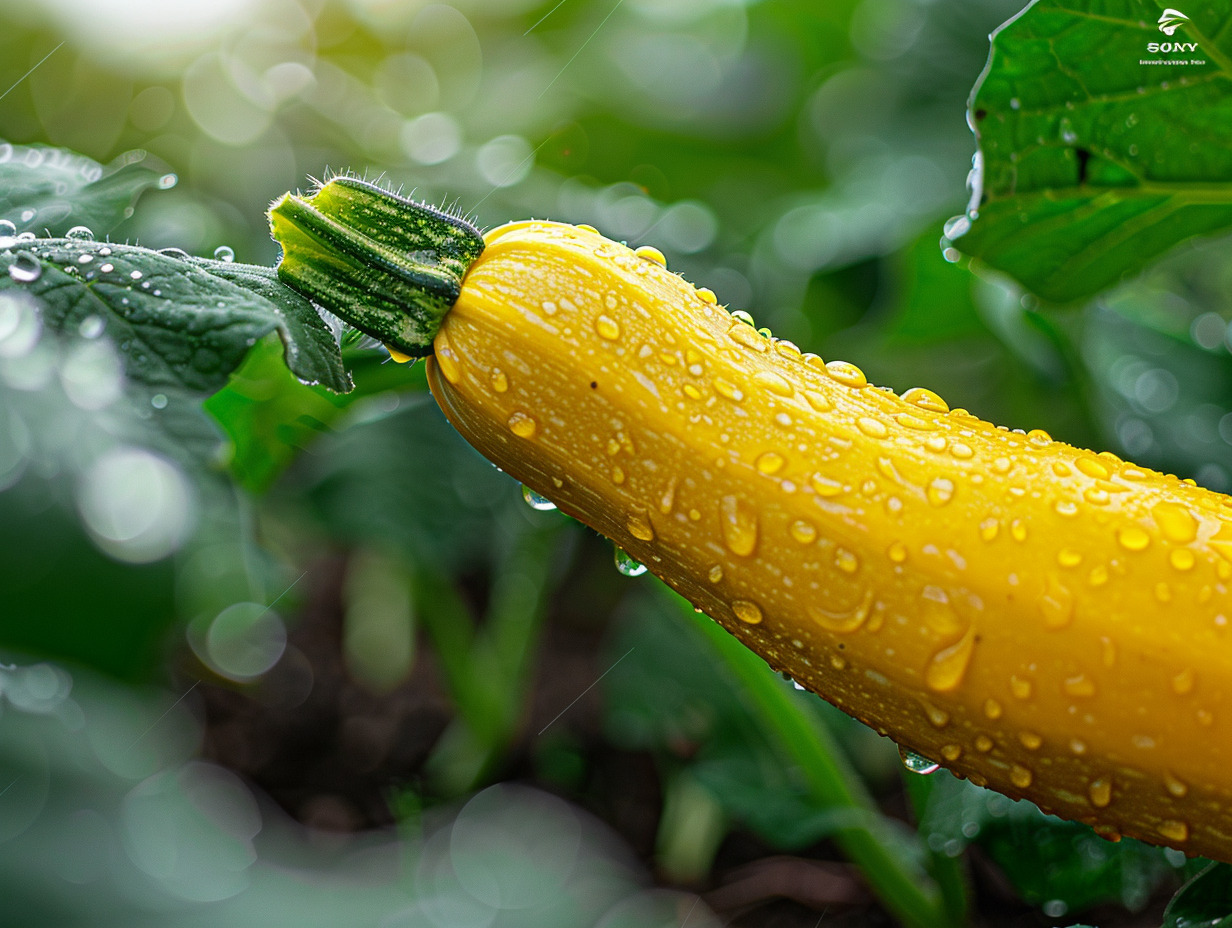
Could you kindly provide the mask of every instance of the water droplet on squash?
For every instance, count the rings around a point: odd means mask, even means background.
[[[806,400],[813,409],[821,414],[833,410],[833,405],[829,399],[823,394],[813,391],[806,391],[804,394]]]
[[[921,387],[915,387],[909,389],[902,394],[900,398],[910,404],[928,410],[940,413],[949,412],[949,406],[941,397],[932,391]]]
[[[926,489],[926,497],[933,506],[943,506],[950,502],[954,495],[955,485],[951,479],[943,477],[935,477],[928,485]]]
[[[941,752],[944,759],[952,763],[958,760],[962,754],[962,747],[957,744],[947,744],[942,746]]]
[[[810,476],[810,484],[818,495],[822,497],[828,498],[840,495],[844,492],[844,485],[840,482],[834,479],[819,473],[816,473]]]
[[[1062,687],[1066,694],[1074,697],[1087,698],[1095,695],[1096,687],[1094,680],[1084,674],[1080,673],[1064,680]]]
[[[1082,554],[1072,549],[1064,548],[1057,553],[1057,561],[1059,565],[1064,568],[1072,568],[1078,566],[1083,560]]]
[[[1084,456],[1079,458],[1074,461],[1075,467],[1082,473],[1095,479],[1109,479],[1111,472],[1105,464],[1094,457]]]
[[[854,553],[842,548],[838,548],[835,553],[834,562],[836,567],[844,573],[853,574],[859,569],[859,562],[858,558]]]
[[[634,254],[638,257],[642,259],[664,267],[668,265],[665,257],[661,251],[653,246],[647,245],[643,245],[634,250]]]
[[[1187,571],[1193,568],[1196,562],[1196,558],[1193,552],[1186,548],[1178,548],[1171,551],[1169,557],[1170,563],[1176,570],[1183,571]]]
[[[925,680],[929,688],[935,691],[944,692],[954,690],[961,684],[971,660],[975,642],[975,627],[970,626],[959,641],[935,653],[926,669]]]
[[[459,360],[451,344],[447,334],[442,329],[436,336],[434,342],[434,350],[436,362],[440,368],[442,374],[449,383],[456,384],[460,382],[462,374]]]
[[[518,437],[528,439],[533,438],[537,431],[537,422],[532,416],[520,411],[514,411],[507,420],[508,428]]]
[[[768,350],[768,341],[754,329],[751,325],[738,321],[730,327],[727,334],[730,339],[743,346],[759,352],[764,352]]]
[[[1072,618],[1074,605],[1072,593],[1054,576],[1049,576],[1045,584],[1045,588],[1037,600],[1038,607],[1043,617],[1045,626],[1050,629],[1059,629],[1069,624]]]
[[[607,315],[599,315],[595,322],[595,331],[603,338],[612,341],[618,340],[621,335],[621,330],[618,322]]]
[[[902,764],[909,772],[922,775],[929,775],[941,768],[941,764],[900,746],[899,753]]]
[[[762,389],[774,394],[785,397],[793,396],[794,389],[784,376],[772,371],[758,371],[752,377],[752,382]]]
[[[720,525],[724,541],[729,550],[739,556],[750,556],[756,548],[758,536],[758,521],[756,511],[750,504],[734,496],[724,496],[720,502]]]
[[[1129,526],[1119,530],[1117,537],[1121,546],[1130,551],[1141,551],[1148,547],[1150,540],[1149,534],[1139,526]]]
[[[647,512],[643,509],[635,509],[628,516],[626,520],[626,529],[635,539],[648,542],[654,540],[655,534]]]
[[[1028,768],[1018,764],[1013,764],[1010,769],[1010,779],[1012,784],[1019,789],[1026,789],[1030,787],[1033,781],[1033,772]]]
[[[523,485],[522,490],[523,499],[531,508],[540,511],[551,511],[557,509],[556,505],[550,500],[534,491],[530,487]]]
[[[878,439],[885,438],[888,434],[888,428],[883,422],[877,419],[869,417],[860,417],[857,421],[857,426],[862,433],[870,437]]]
[[[704,287],[698,287],[695,291],[697,297],[704,303],[712,305],[717,304],[717,297],[713,291]]]
[[[636,577],[647,573],[647,567],[635,559],[618,546],[614,546],[614,561],[617,571],[626,577]]]
[[[813,604],[806,605],[809,616],[819,625],[826,630],[841,634],[849,634],[859,629],[869,617],[873,602],[873,591],[869,588],[851,610],[842,611],[830,611]]]
[[[722,396],[737,403],[743,400],[744,396],[741,390],[735,385],[725,379],[716,377],[713,381],[713,385],[716,392]]]
[[[1016,675],[1012,675],[1010,679],[1010,690],[1012,695],[1019,700],[1026,700],[1031,697],[1033,688],[1030,680],[1020,677]]]
[[[810,544],[817,539],[817,531],[814,525],[807,521],[803,520],[797,520],[790,525],[789,532],[794,540],[802,544]]]
[[[708,570],[708,579],[713,583],[719,583],[723,578],[723,571],[721,565],[715,564]]]
[[[1162,820],[1158,827],[1158,833],[1170,841],[1177,843],[1182,843],[1188,840],[1189,834],[1189,827],[1185,822],[1177,820]]]
[[[1188,792],[1188,785],[1169,771],[1165,771],[1164,776],[1165,787],[1170,794],[1178,798],[1184,798]]]
[[[826,362],[825,368],[831,378],[844,385],[855,388],[861,388],[867,386],[867,378],[860,368],[849,362],[838,360]]]
[[[1112,781],[1104,776],[1099,776],[1087,785],[1087,798],[1095,808],[1106,808],[1112,800]]]
[[[731,608],[737,619],[746,624],[753,625],[760,624],[763,620],[763,614],[761,608],[754,603],[746,600],[736,600],[731,603]]]
[[[997,700],[990,697],[986,699],[983,708],[985,716],[991,720],[995,720],[1001,717],[1003,710],[1002,706]]]
[[[1196,538],[1199,525],[1197,520],[1189,510],[1183,506],[1175,503],[1162,502],[1155,505],[1152,510],[1152,514],[1164,537],[1172,542],[1187,543],[1191,542]]]
[[[1024,542],[1027,537],[1027,527],[1021,519],[1016,519],[1011,522],[1010,530],[1011,536],[1018,542]]]
[[[906,545],[900,541],[896,541],[891,543],[887,549],[887,555],[891,561],[897,564],[901,564],[905,562],[908,555],[908,551]]]
[[[1019,742],[1027,749],[1033,751],[1037,750],[1042,746],[1043,740],[1039,734],[1029,731],[1023,731],[1019,733]]]
[[[1173,676],[1171,683],[1174,693],[1181,696],[1191,693],[1195,684],[1195,675],[1193,669],[1186,669]]]
[[[974,745],[979,752],[984,753],[991,751],[994,746],[993,740],[988,736],[984,734],[978,734],[973,741]]]
[[[502,393],[507,392],[509,385],[509,380],[507,374],[499,368],[494,367],[491,372],[490,377],[490,382],[494,390],[498,393]]]
[[[772,451],[767,451],[760,455],[756,460],[755,465],[757,470],[761,473],[767,475],[772,475],[781,471],[786,462],[784,457],[779,453]]]
[[[999,532],[1000,524],[998,519],[990,517],[982,521],[979,526],[979,530],[981,539],[987,542],[994,541]]]

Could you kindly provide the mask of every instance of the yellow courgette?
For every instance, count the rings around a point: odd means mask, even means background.
[[[973,781],[1090,825],[1106,837],[1124,835],[1232,861],[1232,699],[1231,597],[1232,500],[1180,480],[1054,441],[1044,432],[1019,433],[989,425],[920,388],[895,395],[868,384],[857,366],[810,356],[730,315],[711,294],[670,273],[654,248],[631,250],[583,226],[521,221],[487,233],[436,333],[428,369],[430,387],[448,418],[474,447],[515,478],[610,538],[778,669],[901,745]],[[303,232],[315,201],[288,198],[273,209],[280,239],[323,242],[330,236]],[[284,265],[301,262],[288,245]],[[420,345],[393,345],[409,355]]]

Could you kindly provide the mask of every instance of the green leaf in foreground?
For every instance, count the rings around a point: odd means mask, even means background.
[[[128,152],[106,166],[70,151],[42,146],[17,146],[0,142],[0,219],[12,223],[17,232],[27,231],[44,235],[62,235],[74,226],[87,226],[97,236],[105,235],[131,214],[133,205],[142,192],[153,187],[165,189],[176,184],[176,177],[159,166],[142,151]]]
[[[1172,900],[1165,911],[1163,928],[1232,928],[1232,867],[1222,862],[1209,866],[1187,883]]]
[[[59,332],[96,336],[106,333],[118,347],[128,379],[148,386],[211,393],[222,387],[250,349],[264,335],[276,331],[284,343],[287,365],[299,379],[345,393],[351,385],[333,335],[311,303],[278,282],[272,269],[188,257],[181,252],[163,253],[140,247],[99,242],[88,239],[20,239],[0,238],[0,291],[16,289],[34,296],[41,303],[43,325]]]
[[[989,61],[968,108],[978,142],[971,209],[946,225],[946,236],[963,252],[1009,274],[1045,300],[1067,302],[1087,297],[1141,269],[1145,263],[1186,238],[1232,227],[1232,6],[1213,4],[1190,7],[1171,36],[1162,31],[1161,4],[1139,0],[1038,0],[994,33]]]

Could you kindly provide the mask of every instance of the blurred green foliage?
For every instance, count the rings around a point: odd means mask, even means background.
[[[395,366],[363,339],[342,345],[357,390],[341,397],[289,373],[278,342],[266,337],[204,406],[193,392],[124,378],[118,355],[87,330],[41,331],[33,303],[0,301],[0,636],[13,667],[1,670],[0,849],[1,924],[273,924],[470,925],[717,925],[695,892],[643,891],[652,871],[698,891],[718,885],[732,863],[791,854],[830,861],[837,845],[886,862],[867,882],[923,875],[919,924],[959,918],[967,899],[965,860],[991,861],[1013,877],[1016,897],[975,916],[993,924],[1039,904],[1050,918],[1102,901],[1137,909],[1179,882],[1180,860],[1127,842],[1118,847],[939,774],[900,786],[893,747],[757,666],[741,665],[658,593],[618,576],[603,542],[558,516],[527,510],[516,486],[463,445],[425,396],[422,369]],[[1232,486],[1232,435],[1224,242],[1183,246],[1141,277],[1064,315],[1040,306],[1017,285],[948,263],[937,245],[944,219],[964,208],[973,141],[963,111],[993,28],[1018,10],[1018,0],[685,0],[393,2],[389,0],[54,0],[0,6],[0,144],[56,146],[82,152],[46,190],[0,189],[0,214],[21,231],[58,233],[89,224],[98,237],[270,265],[276,255],[262,216],[274,196],[346,167],[473,215],[486,226],[531,216],[590,223],[614,238],[659,246],[674,269],[808,350],[857,361],[878,384],[929,387],[986,418],[1114,450],[1224,490]],[[1171,925],[1227,915],[1227,867],[1216,867],[1176,900]],[[323,839],[283,820],[286,811],[311,825],[350,829],[397,817],[398,836]],[[859,881],[847,879],[850,925],[874,920]],[[730,915],[751,926],[767,897],[751,891]],[[619,841],[573,808],[591,807],[621,832]],[[549,786],[574,805],[507,782],[516,778]],[[371,782],[384,817],[364,817]],[[802,904],[789,911],[806,928],[817,916]],[[229,762],[250,784],[198,757]]]

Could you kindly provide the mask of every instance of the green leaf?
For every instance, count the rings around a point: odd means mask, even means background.
[[[118,347],[128,379],[151,387],[211,393],[222,387],[253,344],[269,332],[277,331],[286,349],[287,364],[299,379],[345,393],[351,385],[333,335],[311,303],[279,283],[271,269],[189,257],[181,252],[160,253],[141,247],[97,242],[87,239],[37,239],[26,241],[6,239],[7,251],[0,251],[0,290],[21,290],[39,299],[43,306],[42,324],[56,331],[97,335],[105,332]]]
[[[1044,299],[1061,303],[1086,298],[1132,273],[1179,241],[1232,226],[1232,49],[1232,9],[1216,4],[1191,8],[1171,37],[1157,23],[1163,4],[1139,0],[1039,0],[995,32],[989,62],[969,104],[969,119],[979,141],[970,213],[947,222],[946,235],[959,249],[1010,275]],[[1186,51],[1150,52],[1147,44],[1185,43]]]
[[[17,146],[0,142],[0,218],[14,224],[17,232],[28,231],[44,235],[61,235],[74,226],[87,226],[98,237],[106,234],[131,214],[133,205],[142,192],[152,187],[165,189],[175,185],[176,177],[148,159],[144,151],[130,151],[106,166],[71,151],[43,146]]]
[[[1186,884],[1176,895],[1165,910],[1163,928],[1232,928],[1232,867],[1225,863],[1215,863],[1206,868]]]

